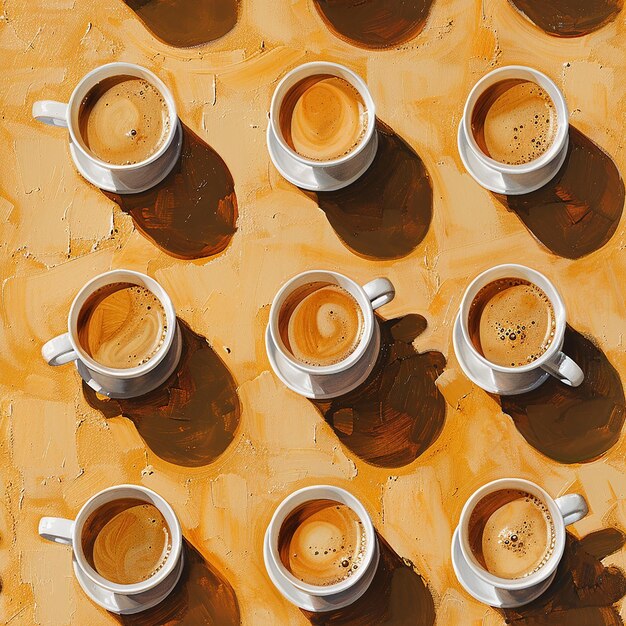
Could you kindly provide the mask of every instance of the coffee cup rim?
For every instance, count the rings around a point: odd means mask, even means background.
[[[126,484],[112,486],[100,491],[89,498],[81,508],[74,521],[72,533],[72,545],[74,556],[82,571],[91,581],[100,587],[112,592],[127,595],[133,595],[153,589],[163,582],[176,566],[180,558],[182,550],[182,530],[179,520],[170,504],[159,494],[148,488],[138,485]],[[171,533],[171,551],[162,568],[147,580],[136,583],[128,584],[115,583],[101,576],[88,562],[82,548],[82,531],[87,518],[99,507],[106,503],[126,497],[153,504],[159,510],[166,520]],[[109,494],[119,494],[123,492],[129,492],[139,494],[136,498],[126,494],[108,498]]]
[[[472,355],[491,370],[509,374],[521,374],[535,370],[550,360],[561,350],[566,324],[566,311],[564,303],[558,291],[554,285],[547,277],[536,270],[520,264],[509,263],[495,266],[483,271],[470,282],[464,293],[461,301],[459,318],[461,330],[467,348],[471,351]],[[525,365],[514,367],[501,366],[491,362],[478,352],[473,343],[470,336],[468,326],[469,309],[477,294],[480,289],[491,282],[505,277],[521,278],[533,283],[545,292],[553,307],[555,318],[554,338],[547,350],[538,358]]]
[[[79,359],[90,369],[104,375],[113,376],[118,379],[132,379],[151,371],[164,359],[170,348],[175,336],[177,324],[176,314],[172,302],[164,288],[153,278],[137,271],[125,269],[114,269],[98,275],[89,280],[79,291],[72,302],[68,316],[68,338]],[[147,288],[152,294],[158,298],[165,311],[167,326],[166,334],[162,344],[155,354],[147,362],[133,368],[115,368],[104,366],[88,355],[81,345],[78,339],[78,318],[83,306],[90,295],[100,287],[118,282],[128,282]]]
[[[565,99],[561,91],[553,80],[545,74],[531,67],[520,65],[509,65],[492,70],[475,83],[470,92],[465,103],[462,118],[465,138],[475,156],[492,170],[505,174],[526,174],[537,171],[545,166],[558,156],[566,142],[569,130],[569,115]],[[538,158],[523,164],[517,165],[505,164],[486,155],[478,145],[471,130],[471,119],[474,107],[478,99],[488,88],[506,78],[516,77],[531,81],[545,89],[554,103],[557,115],[557,131],[552,144],[548,150]]]
[[[137,64],[116,61],[98,66],[83,76],[74,88],[67,106],[67,125],[72,143],[87,159],[106,169],[113,171],[132,171],[149,165],[161,157],[167,150],[173,141],[178,123],[178,116],[175,102],[170,90],[158,76],[148,69]],[[142,161],[130,164],[113,164],[101,159],[86,149],[77,130],[74,118],[78,119],[79,110],[83,99],[92,87],[105,78],[111,76],[122,75],[129,72],[134,72],[133,76],[144,77],[156,87],[163,97],[168,109],[169,123],[168,133],[158,150]],[[108,73],[112,70],[120,70],[113,73]],[[100,74],[108,74],[100,78]]]
[[[463,507],[459,521],[459,543],[464,559],[474,574],[487,583],[497,588],[511,591],[522,590],[537,585],[551,576],[556,569],[564,554],[566,539],[565,524],[561,513],[555,501],[542,487],[531,481],[521,478],[512,477],[497,479],[483,485],[470,496]],[[555,547],[547,562],[536,572],[522,578],[510,579],[496,576],[487,571],[473,556],[467,537],[470,516],[476,506],[486,495],[502,489],[518,489],[539,497],[548,507],[555,531]]]
[[[326,375],[335,374],[347,370],[359,361],[367,350],[374,334],[374,312],[363,287],[347,276],[331,270],[315,269],[299,273],[286,281],[275,295],[270,307],[269,326],[270,334],[276,348],[280,353],[293,367],[310,375]],[[278,326],[280,311],[287,297],[298,287],[309,282],[325,281],[330,277],[330,282],[347,290],[355,299],[363,314],[363,330],[357,347],[345,359],[331,365],[323,366],[307,365],[299,361],[288,351],[281,338]]]
[[[274,136],[280,147],[299,163],[312,167],[329,167],[339,165],[350,160],[365,149],[375,131],[376,123],[376,110],[374,101],[365,81],[355,72],[349,68],[341,64],[325,61],[312,61],[300,65],[290,70],[279,82],[272,95],[269,112],[269,122]],[[296,78],[294,85],[301,80],[315,74],[324,73],[323,69],[327,73],[348,81],[359,93],[364,101],[367,113],[367,127],[364,134],[355,148],[343,156],[330,160],[318,161],[304,157],[291,148],[284,139],[279,126],[279,120],[280,106],[288,90],[293,85],[285,86]]]
[[[347,490],[331,485],[313,485],[299,489],[285,497],[275,510],[268,526],[269,552],[279,574],[283,581],[310,595],[323,597],[339,594],[353,587],[366,575],[373,563],[376,553],[377,537],[369,514],[359,499]],[[300,580],[290,573],[283,564],[278,551],[278,536],[284,522],[294,509],[302,504],[319,499],[331,500],[347,506],[353,510],[362,522],[365,532],[367,545],[362,565],[357,571],[338,583],[324,586],[308,584]]]

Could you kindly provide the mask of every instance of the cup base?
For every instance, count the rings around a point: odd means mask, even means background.
[[[278,575],[278,571],[270,556],[269,532],[266,530],[263,549],[266,570],[272,582],[279,591],[288,601],[302,609],[313,612],[325,612],[343,608],[352,604],[360,598],[368,589],[377,571],[380,555],[379,545],[376,540],[374,548],[375,552],[368,572],[351,588],[338,594],[326,596],[313,596],[292,586],[283,584],[281,579]]]
[[[273,164],[281,175],[290,182],[300,188],[311,191],[334,191],[345,187],[351,184],[361,177],[370,166],[375,157],[378,144],[378,139],[375,131],[371,144],[364,149],[365,154],[361,165],[355,173],[344,179],[340,180],[332,176],[329,168],[325,171],[323,167],[314,167],[295,161],[276,140],[271,124],[268,124],[266,136],[268,151]]]
[[[516,395],[526,393],[535,389],[545,382],[551,375],[541,370],[529,379],[529,374],[509,374],[496,372],[477,359],[465,345],[462,333],[460,319],[457,314],[454,325],[453,334],[453,348],[460,366],[465,375],[475,384],[490,393],[501,395]]]
[[[332,375],[316,376],[305,373],[295,367],[280,353],[273,340],[268,326],[265,333],[266,351],[273,371],[283,384],[296,393],[313,400],[322,400],[334,398],[345,394],[353,390],[364,382],[371,373],[379,356],[381,343],[379,324],[374,320],[374,335],[369,346],[363,355],[355,364],[345,371]]]
[[[455,574],[459,582],[466,592],[478,601],[496,608],[513,608],[525,605],[535,600],[547,590],[556,576],[556,571],[544,581],[527,589],[519,591],[509,591],[495,587],[475,576],[469,567],[461,551],[458,526],[453,535],[451,550],[452,563]]]
[[[87,577],[79,567],[75,559],[73,559],[73,569],[80,586],[88,597],[99,606],[112,613],[123,615],[130,615],[150,609],[160,603],[171,593],[181,577],[184,566],[184,551],[182,551],[178,566],[156,587],[143,593],[130,595],[118,594],[102,588]]]
[[[568,141],[566,141],[562,149],[552,160],[539,170],[529,174],[505,175],[493,170],[480,161],[471,150],[465,138],[464,125],[463,119],[459,124],[458,135],[458,150],[463,164],[467,171],[477,183],[488,190],[498,194],[511,195],[521,195],[535,191],[546,185],[558,172],[566,159],[568,148]]]
[[[86,158],[74,145],[71,141],[69,145],[72,158],[77,169],[84,178],[100,189],[113,193],[124,194],[140,193],[152,188],[165,179],[170,173],[178,162],[182,148],[183,134],[180,120],[178,120],[174,138],[171,144],[161,157],[145,168],[146,172],[140,172],[121,174],[96,164]]]

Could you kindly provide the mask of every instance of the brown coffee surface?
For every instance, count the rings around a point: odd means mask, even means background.
[[[84,526],[81,540],[83,552],[88,562],[102,577],[111,582],[119,584],[135,584],[149,579],[163,567],[171,551],[172,545],[170,528],[158,508],[149,503],[130,498],[124,498],[112,501],[102,506],[89,516]]]
[[[479,563],[492,574],[502,578],[515,579],[527,576],[537,571],[545,565],[554,551],[555,543],[555,528],[547,505],[539,498],[523,491],[512,489],[504,489],[488,495],[477,504],[469,519],[469,541],[472,552]]]
[[[468,318],[468,329],[473,345],[480,354],[494,364],[507,367],[519,367],[532,362],[544,354],[553,341],[556,323],[553,306],[545,293],[535,284],[519,278],[503,278],[492,282],[481,289],[475,297],[470,307]]]
[[[497,83],[485,91],[475,105],[471,121],[473,135],[480,149],[489,157],[504,164],[519,165],[528,163],[538,158],[548,150],[554,141],[557,131],[557,117],[556,108],[552,100],[545,90],[532,81],[509,79]]]
[[[167,332],[167,320],[165,311],[161,302],[149,289],[132,283],[116,282],[102,287],[93,293],[84,304],[78,316],[78,337],[81,347],[96,361],[104,366],[119,369],[136,367],[150,360],[161,348]]]
[[[363,313],[357,301],[349,292],[334,284],[319,281],[306,284],[294,291],[286,300],[279,314],[279,330],[282,341],[289,352],[298,360],[308,365],[317,366],[327,366],[344,361],[357,347],[361,339],[364,324]]]
[[[283,100],[279,114],[279,125],[284,139],[291,148],[303,157],[318,161],[326,161],[343,157],[357,147],[365,134],[367,126],[367,113],[364,101],[360,94],[348,81],[335,76],[322,74],[305,78],[290,89]]]
[[[307,502],[295,509],[283,523],[279,532],[278,547],[281,561],[285,568],[300,580],[311,585],[326,586],[339,583],[355,573],[362,564],[366,553],[367,542],[362,522],[354,511],[344,504],[331,500],[319,499]]]
[[[104,79],[92,88],[84,98],[79,110],[79,133],[86,147],[96,157],[108,163],[117,165],[132,164],[142,162],[158,151],[163,144],[169,132],[169,115],[167,106],[163,96],[159,90],[145,79],[127,75],[121,75]]]

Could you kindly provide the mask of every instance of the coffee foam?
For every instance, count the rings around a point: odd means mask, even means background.
[[[468,318],[468,329],[473,345],[480,354],[494,364],[507,367],[518,367],[531,363],[545,353],[554,339],[556,321],[553,307],[548,297],[539,287],[528,281],[516,278],[503,278],[492,282],[481,289],[471,303]]]
[[[108,163],[119,165],[138,163],[147,159],[161,147],[169,133],[169,112],[163,96],[158,89],[145,79],[132,76],[122,75],[104,79],[92,88],[84,98],[79,110],[79,131],[86,148],[98,158]]]
[[[308,502],[295,509],[287,518],[280,529],[278,543],[281,561],[287,570],[300,580],[311,585],[326,586],[339,583],[351,576],[362,566],[366,553],[367,540],[362,522],[354,511],[346,505],[330,500],[321,499]]]
[[[281,105],[279,116],[279,125],[286,142],[292,149],[305,158],[318,161],[329,161],[345,156],[358,146],[365,134],[367,127],[367,112],[364,100],[356,88],[344,79],[330,75],[316,75],[304,79],[292,87],[286,95]]]
[[[149,579],[163,567],[171,552],[171,532],[167,523],[160,511],[152,504],[134,499],[124,498],[105,504],[90,515],[83,528],[81,545],[87,561],[102,577],[111,582],[119,584],[135,584]]]
[[[556,540],[556,533],[549,509],[543,501],[534,495],[519,490],[505,489],[488,495],[477,505],[470,518],[470,543],[474,555],[484,568],[492,574],[501,578],[514,579],[526,577],[541,569],[548,561],[554,552]]]
[[[484,92],[478,100],[473,110],[471,123],[474,136],[480,148],[486,155],[499,162],[512,165],[526,164],[538,158],[548,150],[554,141],[557,130],[557,117],[556,108],[552,100],[545,90],[535,83],[530,81],[511,79],[498,82]]]
[[[78,318],[78,337],[80,345],[94,360],[104,366],[119,369],[136,367],[149,361],[159,350],[163,344],[167,333],[167,320],[164,308],[158,297],[145,287],[129,283],[119,282],[106,285],[91,294],[81,309]]]
[[[323,282],[313,282],[304,285],[296,290],[288,297],[279,314],[279,331],[285,346],[298,361],[313,366],[328,366],[345,360],[359,345],[363,331],[364,322],[363,313],[356,299],[348,292],[337,285]]]

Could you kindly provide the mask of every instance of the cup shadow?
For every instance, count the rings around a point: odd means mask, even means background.
[[[423,578],[417,571],[413,563],[399,556],[381,536],[377,534],[380,550],[380,561],[372,583],[363,596],[351,605],[337,610],[321,613],[301,611],[314,626],[433,626],[435,622],[435,608],[433,598]]]
[[[110,399],[99,396],[83,381],[83,394],[88,404],[102,413],[105,418],[124,416],[132,421],[148,447],[163,460],[183,467],[198,467],[207,465],[216,460],[232,442],[240,420],[241,406],[235,381],[229,370],[204,337],[194,332],[182,319],[177,318],[182,336],[182,354],[178,367],[168,380],[155,390],[140,397],[128,399]]]
[[[414,150],[388,126],[377,119],[378,149],[372,165],[357,181],[340,190],[319,192],[304,192],[314,199],[325,213],[332,227],[344,245],[357,255],[373,260],[398,259],[411,253],[425,237],[431,223],[433,211],[432,184],[424,163]]]
[[[624,393],[619,374],[601,350],[590,340],[568,325],[565,334],[563,351],[581,367],[585,376],[583,383],[575,388],[566,385],[551,377],[540,387],[530,392],[514,396],[492,396],[500,402],[502,410],[510,416],[519,432],[533,448],[559,463],[582,463],[594,460],[604,454],[619,440],[626,414]]]
[[[361,0],[314,0],[314,4],[321,18],[334,35],[353,45],[369,49],[387,48],[405,43],[419,34],[426,23],[433,0],[370,0],[366,3]]]
[[[623,211],[625,195],[624,183],[614,162],[603,150],[576,128],[570,127],[568,152],[563,165],[555,177],[546,185],[537,191],[517,196],[494,194],[501,204],[517,215],[531,233],[554,254],[571,259],[577,259],[597,250],[607,243],[617,228]]]
[[[166,2],[159,0],[124,0],[128,7],[133,10],[151,34],[164,43],[171,46],[181,48],[199,46],[215,40],[223,36],[233,29],[237,22],[238,16],[238,0],[170,0]]]
[[[623,0],[580,0],[572,2],[572,0],[552,0],[548,3],[544,0],[508,0],[514,7],[534,24],[548,34],[565,38],[582,36],[597,30],[615,19],[623,7]]]
[[[136,228],[164,252],[179,259],[190,260],[213,256],[225,250],[237,229],[238,210],[233,177],[220,155],[189,128],[181,122],[183,135],[182,151],[178,162],[170,174],[160,183],[147,191],[135,194],[119,194],[103,191],[106,196],[118,204],[121,210],[130,215]]]
[[[626,538],[622,532],[616,529],[608,528],[591,533],[580,539],[567,532],[565,552],[557,570],[556,577],[546,592],[536,600],[520,608],[499,610],[508,623],[518,626],[552,626],[557,625],[588,626],[619,626],[623,623],[616,603],[626,595],[626,578],[621,570],[614,566],[604,566],[601,560],[619,550],[624,544]]]
[[[185,562],[181,577],[175,588],[167,598],[151,609],[132,615],[113,615],[118,622],[126,626],[153,626],[157,625],[180,626],[196,626],[200,624],[212,626],[240,626],[240,611],[238,601],[233,588],[202,556],[199,551],[184,538],[184,554]]]
[[[353,391],[332,400],[317,401],[311,400],[343,444],[365,462],[381,467],[391,468],[404,466],[415,460],[432,445],[442,431],[446,413],[446,402],[434,383],[445,367],[445,357],[438,351],[417,352],[411,343],[426,329],[427,323],[423,315],[409,314],[402,317],[389,320],[379,320],[381,332],[381,351],[377,362],[369,378]]]

